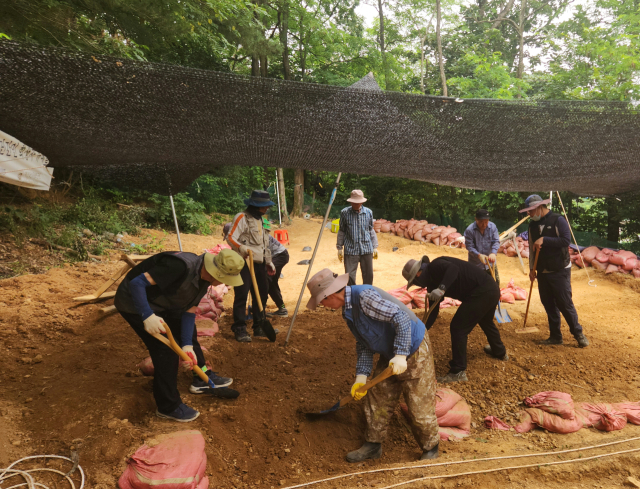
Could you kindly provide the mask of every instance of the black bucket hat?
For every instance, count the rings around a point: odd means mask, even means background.
[[[271,201],[269,193],[265,191],[257,190],[253,190],[249,199],[244,199],[244,204],[248,206],[261,207],[268,207],[277,205],[272,201]]]

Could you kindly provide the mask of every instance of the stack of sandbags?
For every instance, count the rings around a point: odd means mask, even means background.
[[[581,268],[590,266],[598,270],[602,270],[608,273],[622,273],[627,274],[632,273],[636,278],[640,278],[640,261],[636,255],[630,251],[624,250],[615,251],[604,247],[601,251],[597,246],[592,246],[583,250],[581,254],[569,247],[571,261],[577,266]]]
[[[524,289],[515,285],[513,277],[509,283],[506,287],[500,289],[501,294],[500,297],[500,301],[512,304],[517,300],[526,300],[528,296],[528,292]]]
[[[516,237],[516,243],[514,246],[514,241],[510,239],[502,244],[500,246],[497,251],[503,253],[509,257],[516,257],[518,254],[516,250],[516,244],[520,255],[523,258],[529,258],[529,245],[528,240],[525,240],[520,237]]]

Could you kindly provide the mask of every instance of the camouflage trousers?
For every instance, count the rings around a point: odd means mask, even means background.
[[[410,425],[414,436],[420,447],[424,451],[430,450],[439,443],[439,436],[437,419],[435,413],[435,404],[436,382],[434,365],[428,332],[425,331],[425,336],[418,350],[407,359],[407,370],[400,375],[390,377],[369,390],[364,398],[364,409],[367,425],[365,436],[366,441],[374,443],[382,443],[386,437],[389,420],[399,402],[400,396],[404,394],[410,418]],[[388,361],[381,358],[378,362],[372,376],[378,376],[388,365]]]

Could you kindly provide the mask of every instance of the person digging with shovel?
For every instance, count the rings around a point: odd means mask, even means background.
[[[389,420],[403,394],[409,410],[411,427],[415,438],[423,452],[421,460],[438,458],[439,437],[438,425],[435,413],[435,396],[436,388],[434,364],[428,334],[423,323],[400,301],[381,289],[370,285],[359,285],[347,286],[349,273],[339,276],[327,268],[313,275],[307,285],[312,297],[306,307],[313,310],[319,304],[332,309],[342,308],[343,317],[356,340],[356,378],[351,390],[352,397],[356,400],[363,398],[366,421],[365,442],[360,448],[347,454],[346,460],[353,463],[371,459],[379,459],[382,453],[382,443],[386,437]],[[379,376],[388,366],[392,367],[393,375],[379,383],[369,391],[355,392],[366,383],[373,369],[373,358],[376,353],[380,355],[373,376]]]
[[[170,251],[157,254],[141,262],[130,271],[118,287],[115,298],[115,307],[147,346],[154,366],[153,393],[157,407],[156,416],[182,422],[194,421],[199,415],[198,411],[182,403],[177,386],[179,357],[171,348],[152,336],[162,334],[169,328],[173,336],[178,339],[183,351],[205,372],[216,388],[209,387],[207,383],[195,376],[189,391],[194,394],[210,393],[218,397],[235,398],[240,394],[236,391],[227,388],[234,380],[218,376],[215,372],[207,371],[205,359],[198,341],[195,327],[196,309],[210,285],[221,285],[237,286],[242,284],[240,273],[245,261],[234,251],[226,249],[216,255],[205,253],[199,256],[192,253]]]
[[[407,282],[407,289],[414,285],[427,289],[429,302],[440,301],[446,296],[462,301],[450,324],[452,351],[452,358],[449,372],[444,376],[437,379],[441,384],[468,380],[466,373],[467,363],[467,338],[478,323],[490,343],[484,347],[485,353],[503,361],[508,361],[508,355],[499,331],[494,322],[494,313],[500,297],[500,290],[492,277],[471,263],[451,257],[438,257],[432,263],[426,255],[420,260],[410,260],[405,264],[402,273]],[[426,325],[427,330],[431,328],[439,314],[439,307],[436,307],[435,313],[428,318]]]

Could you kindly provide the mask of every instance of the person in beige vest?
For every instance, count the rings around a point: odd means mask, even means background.
[[[254,190],[249,199],[245,199],[246,209],[234,217],[231,228],[226,238],[229,245],[244,258],[248,258],[248,250],[253,251],[254,270],[262,304],[266,304],[269,289],[268,275],[275,275],[275,268],[272,262],[269,244],[269,235],[264,228],[263,219],[271,206],[275,205],[266,191]],[[233,323],[232,327],[236,340],[240,342],[252,342],[251,338],[247,332],[246,321],[246,307],[248,295],[251,292],[254,318],[258,312],[257,299],[252,284],[249,268],[246,264],[241,273],[243,284],[234,288]],[[266,337],[265,332],[261,328],[254,325],[253,332],[253,337]]]

